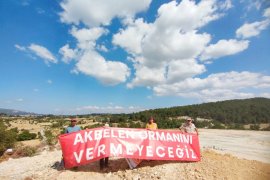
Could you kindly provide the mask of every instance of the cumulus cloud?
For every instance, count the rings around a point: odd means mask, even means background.
[[[168,67],[167,78],[167,83],[173,83],[181,81],[187,78],[192,77],[196,75],[200,74],[206,71],[206,69],[204,65],[199,64],[193,59],[184,59],[182,60],[175,60],[170,62]]]
[[[77,50],[75,49],[71,49],[67,43],[66,45],[65,45],[61,48],[60,48],[59,52],[62,56],[62,61],[68,64],[70,61],[76,58]]]
[[[136,77],[129,83],[127,85],[128,88],[132,88],[135,86],[153,86],[157,84],[164,83],[165,81],[165,67],[153,68],[148,68],[147,66],[143,66],[143,65],[138,64],[136,65],[135,66],[135,75]]]
[[[134,55],[139,54],[142,52],[142,44],[141,44],[144,37],[150,30],[151,28],[151,24],[148,24],[144,22],[142,18],[138,19],[133,22],[129,23],[126,29],[120,29],[120,31],[113,36],[113,40],[112,41],[114,44],[119,46],[123,48],[128,52]],[[128,38],[128,42],[127,40]]]
[[[81,72],[87,75],[93,76],[104,84],[107,85],[115,85],[126,81],[127,77],[130,75],[130,71],[128,67],[128,66],[123,63],[115,61],[106,61],[101,55],[94,51],[88,50],[83,54],[76,65],[76,69]]]
[[[256,96],[259,94],[245,92],[246,89],[270,89],[270,76],[266,76],[262,74],[258,73],[247,72],[247,71],[242,72],[238,72],[232,71],[233,72],[212,74],[205,78],[188,78],[183,81],[172,84],[165,84],[154,87],[154,91],[156,95],[161,96],[177,96],[195,98],[199,99],[203,101],[212,101],[229,99],[238,98],[247,98]]]
[[[242,38],[244,39],[256,36],[258,36],[262,30],[266,29],[267,27],[270,23],[270,21],[269,20],[265,20],[263,21],[258,21],[251,23],[246,23],[236,30],[236,35],[238,38]],[[267,16],[267,13],[266,14]]]
[[[188,31],[196,29],[205,25],[210,22],[219,18],[220,14],[217,13],[217,8],[218,10],[217,4],[215,0],[212,0],[202,1],[196,4],[196,1],[184,0],[179,3],[175,1],[172,1],[168,3],[162,5],[158,10],[158,18],[156,21],[157,26],[159,27],[161,31],[170,31],[170,29],[180,28],[181,31]]]
[[[94,48],[96,44],[96,40],[102,35],[107,33],[107,30],[103,28],[99,27],[89,28],[83,28],[79,29],[75,27],[73,27],[70,33],[71,33],[73,37],[75,37],[78,43],[77,42],[77,47],[84,50],[87,49],[92,49]]]
[[[127,18],[134,17],[136,13],[141,12],[145,10],[150,6],[151,0],[136,0],[138,1],[130,0],[115,0],[111,1],[101,0],[66,0],[60,3],[63,10],[60,14],[61,21],[65,23],[78,25],[81,22],[89,27],[93,27],[101,25],[109,25],[112,19],[116,17],[123,18]]]
[[[125,28],[120,30],[113,38],[113,43],[125,49],[132,57],[131,59],[134,64],[135,76],[126,86],[130,88],[137,86],[143,86],[152,87],[159,84],[170,83],[183,80],[186,78],[195,76],[206,71],[204,65],[199,64],[196,59],[202,52],[211,40],[211,36],[210,34],[198,32],[199,29],[212,21],[216,20],[222,16],[221,11],[231,8],[230,0],[223,3],[218,3],[214,0],[204,1],[197,3],[194,1],[184,0],[180,2],[172,1],[159,6],[157,18],[151,23],[144,22],[143,19],[138,19],[127,23]]]
[[[264,13],[264,17],[270,18],[270,7],[266,9],[265,9]]]
[[[200,59],[204,61],[205,60],[220,58],[221,57],[235,54],[240,52],[248,48],[249,42],[250,41],[244,40],[240,41],[233,39],[229,39],[231,40],[219,40],[216,44],[212,44],[205,48],[205,49],[200,58]]]

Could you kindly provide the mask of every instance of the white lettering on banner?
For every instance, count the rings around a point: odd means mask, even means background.
[[[155,132],[151,131],[148,131],[148,139],[151,140],[155,140]]]
[[[73,154],[75,158],[77,164],[80,164],[84,155],[87,161],[92,160],[95,158],[98,158],[103,155],[106,155],[106,148],[110,148],[110,154],[116,156],[131,156],[138,153],[139,157],[143,157],[150,158],[155,156],[156,157],[163,158],[165,157],[174,159],[175,158],[180,158],[178,159],[187,158],[195,159],[197,158],[195,153],[193,149],[185,145],[182,149],[179,144],[177,147],[170,147],[158,146],[154,147],[150,146],[146,146],[140,145],[132,146],[132,144],[126,144],[128,145],[110,143],[110,147],[108,147],[104,144],[99,145],[96,149],[98,153],[94,152],[94,147],[86,148],[84,152],[84,150],[80,150],[79,153],[75,151]],[[144,148],[145,148],[145,154],[142,153]],[[125,149],[127,151],[122,151]]]
[[[121,129],[119,130],[118,131],[119,138],[125,138],[125,131]]]
[[[153,153],[152,146],[146,146],[146,156],[151,157],[153,157]]]
[[[126,154],[129,155],[133,155],[133,146],[131,145],[126,145]]]
[[[173,139],[171,135],[169,134],[171,133],[167,133],[167,141],[172,141],[173,143]]]
[[[180,148],[180,146],[177,146],[176,150],[176,154],[178,158],[183,158],[184,154],[183,149]]]
[[[78,142],[83,143],[84,143],[83,139],[80,133],[77,133],[74,141],[73,145],[76,145]]]
[[[193,135],[188,134],[176,133],[164,132],[154,131],[144,130],[138,131],[134,131],[122,129],[115,130],[115,129],[106,128],[104,129],[100,129],[92,131],[86,131],[83,133],[77,133],[75,137],[73,145],[77,145],[79,143],[86,143],[90,141],[97,140],[99,140],[103,138],[111,138],[132,139],[138,139],[143,140],[148,139],[151,141],[160,141],[175,142],[179,142],[189,144],[193,144],[192,139]]]
[[[174,158],[173,151],[173,147],[168,147],[168,155],[170,158]]]
[[[77,163],[80,163],[81,161],[82,156],[83,154],[83,150],[80,150],[79,155],[79,157],[77,153],[78,152],[75,152],[73,153],[75,157]]]
[[[186,153],[188,159],[189,157],[189,153],[187,147],[188,146],[185,146],[185,149]]]
[[[142,145],[140,146],[136,145],[136,146],[139,151],[139,156],[142,156],[142,150],[144,146]]]
[[[165,156],[164,149],[163,147],[158,146],[156,149],[156,154],[160,157],[164,157]],[[159,152],[159,150],[162,150],[163,152],[161,155]]]
[[[94,158],[93,155],[93,148],[87,148],[86,151],[86,160],[90,160]]]
[[[96,130],[94,131],[95,139],[96,140],[100,140],[102,137],[102,130]]]
[[[105,145],[103,144],[99,146],[98,147],[98,158],[102,152],[103,155],[105,155],[105,150],[104,152],[105,148]]]
[[[165,141],[166,139],[165,140],[165,136],[164,132],[160,132],[162,133],[156,133],[157,141]]]
[[[118,144],[116,149],[115,145],[112,143],[110,143],[110,153],[114,155],[115,156],[119,155],[123,153],[122,144]]]
[[[103,138],[110,138],[110,129],[104,129],[103,134]]]
[[[196,159],[196,157],[194,152],[191,148],[190,150],[192,155],[191,156],[192,159]]]
[[[91,136],[91,134],[94,132],[92,131],[85,131],[85,139],[84,137],[86,143],[88,140],[91,141],[93,140]]]

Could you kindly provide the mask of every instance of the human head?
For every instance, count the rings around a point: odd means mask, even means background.
[[[151,116],[149,119],[148,123],[152,124],[153,122],[154,124],[154,118]]]
[[[186,122],[189,124],[191,124],[193,120],[192,121],[192,117],[191,119],[190,117],[186,119]]]
[[[70,119],[71,125],[71,126],[75,126],[77,122],[78,121],[74,118],[72,118]]]

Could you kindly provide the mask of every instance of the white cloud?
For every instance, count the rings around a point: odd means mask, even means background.
[[[13,45],[19,50],[22,51],[26,51],[26,48],[23,46],[21,46],[17,44]]]
[[[115,85],[126,81],[127,77],[130,75],[130,71],[128,67],[123,63],[115,61],[107,61],[100,55],[96,52],[94,51],[88,50],[81,57],[76,65],[76,69],[81,72],[83,73],[94,77],[106,85]]]
[[[113,36],[113,43],[123,48],[133,57],[128,58],[132,60],[135,71],[135,77],[127,85],[128,88],[132,88],[136,86],[141,86],[152,87],[159,84],[180,81],[186,78],[195,76],[202,73],[206,70],[204,65],[199,65],[196,59],[202,52],[210,41],[211,39],[211,35],[206,33],[199,33],[198,29],[223,16],[223,11],[232,7],[231,1],[227,1],[223,3],[218,3],[214,0],[204,1],[197,3],[194,1],[184,0],[180,2],[172,1],[161,6],[158,10],[158,15],[155,21],[151,23],[147,23],[140,19],[126,22],[125,29],[121,29],[118,33]]]
[[[35,92],[38,92],[40,90],[36,88],[32,90]]]
[[[118,33],[113,36],[113,38],[112,42],[116,45],[118,45],[123,48],[127,51],[132,54],[140,54],[142,51],[141,47],[142,45],[142,41],[145,35],[149,32],[151,28],[151,24],[148,24],[142,21],[144,20],[142,19],[141,18],[129,23],[126,29],[121,29]],[[127,40],[128,38],[128,42]]]
[[[205,48],[205,49],[201,56],[201,60],[203,60],[216,59],[221,57],[235,54],[240,52],[248,48],[249,42],[250,41],[244,40],[240,41],[233,39],[229,39],[231,40],[219,40],[216,44],[212,44]]]
[[[53,63],[57,63],[57,60],[50,51],[46,48],[42,46],[36,44],[32,44],[27,48],[31,51],[37,56],[45,60],[45,62],[49,63],[49,62]]]
[[[92,49],[94,48],[96,44],[96,40],[102,35],[107,33],[107,30],[103,28],[99,27],[89,28],[83,28],[79,29],[75,27],[73,27],[70,33],[75,37],[78,42],[77,45],[77,47],[84,50],[87,49]]]
[[[167,34],[163,34],[163,32],[155,32],[145,37],[142,47],[143,51],[143,55],[145,58],[144,65],[151,67],[157,67],[164,64],[166,62],[177,59],[189,59],[197,57],[209,42],[211,36],[205,33],[201,34],[198,34],[194,31],[189,32],[185,33],[179,33],[178,29],[176,29]]]
[[[105,45],[98,45],[96,46],[97,50],[104,52],[108,52],[108,50]]]
[[[129,83],[127,85],[128,88],[132,88],[135,86],[153,86],[156,84],[164,83],[165,81],[165,67],[155,68],[148,68],[147,66],[143,66],[139,64],[135,65],[135,67],[136,72],[135,73],[135,75],[136,77]]]
[[[145,110],[145,109],[138,106],[130,106],[126,107],[117,105],[111,106],[101,106],[91,105],[89,106],[84,106],[75,108],[76,110],[76,112],[72,112],[74,115],[74,113],[76,114],[81,113],[79,114],[96,113],[129,113],[136,112],[140,111]]]
[[[183,60],[175,60],[170,62],[168,68],[167,79],[167,83],[173,83],[181,81],[187,78],[192,77],[196,75],[200,74],[206,71],[205,66],[203,65],[198,64],[194,59],[185,59]]]
[[[270,22],[269,20],[265,20],[263,21],[258,21],[251,23],[246,23],[236,30],[236,36],[239,38],[244,38],[244,39],[256,36],[258,36],[262,30],[266,29]]]
[[[60,48],[59,52],[62,56],[62,61],[68,64],[71,60],[75,59],[76,57],[77,50],[76,49],[74,50],[70,48],[68,44],[66,44],[66,45],[61,48]]]
[[[224,0],[226,1],[222,1],[218,2],[221,3],[219,5],[221,9],[227,10],[233,7],[233,5],[231,1],[232,0]]]
[[[270,7],[266,9],[265,9],[264,13],[264,17],[270,18]]]
[[[57,63],[57,60],[51,52],[46,48],[42,46],[33,43],[29,45],[31,46],[26,47],[22,46],[21,46],[17,44],[13,45],[16,46],[14,47],[21,51],[26,52],[31,58],[35,59],[37,58],[32,55],[39,57],[44,60],[46,64],[53,63]]]
[[[47,80],[48,85],[49,84],[52,84],[53,82],[53,81],[49,79],[50,80]]]
[[[133,17],[136,13],[141,12],[147,9],[150,4],[151,0],[115,0],[111,1],[103,0],[66,0],[62,2],[61,1],[60,5],[64,11],[60,13],[61,21],[65,23],[78,25],[81,22],[88,26],[88,27],[92,27],[102,25],[109,25],[112,19],[116,17],[124,18],[128,18]]]
[[[15,100],[18,102],[23,102],[25,100],[23,98],[19,98]]]
[[[198,78],[189,78],[183,81],[172,84],[165,84],[154,87],[154,91],[156,95],[161,96],[179,96],[184,97],[195,98],[199,99],[203,101],[212,101],[229,99],[238,98],[245,98],[254,97],[263,94],[249,93],[246,92],[247,89],[264,89],[268,92],[270,88],[270,76],[266,76],[262,74],[258,73],[254,73],[243,71],[245,72],[236,72],[232,71],[227,73],[219,73],[210,75],[204,79]]]
[[[157,25],[161,31],[167,31],[171,29],[180,28],[181,31],[188,31],[196,29],[201,27],[214,20],[218,19],[221,15],[217,13],[218,8],[215,0],[200,1],[197,5],[195,1],[185,0],[184,0],[179,3],[175,1],[172,1],[168,3],[162,5],[158,10],[158,18],[156,22]]]

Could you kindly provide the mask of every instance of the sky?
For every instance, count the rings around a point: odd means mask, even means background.
[[[180,1],[150,0],[38,0],[1,0],[0,5],[0,108],[6,108],[38,113],[63,114],[110,113],[128,113],[151,109],[195,104],[233,99],[241,99],[257,97],[270,97],[270,2],[266,0],[206,0],[198,1],[184,0]]]

